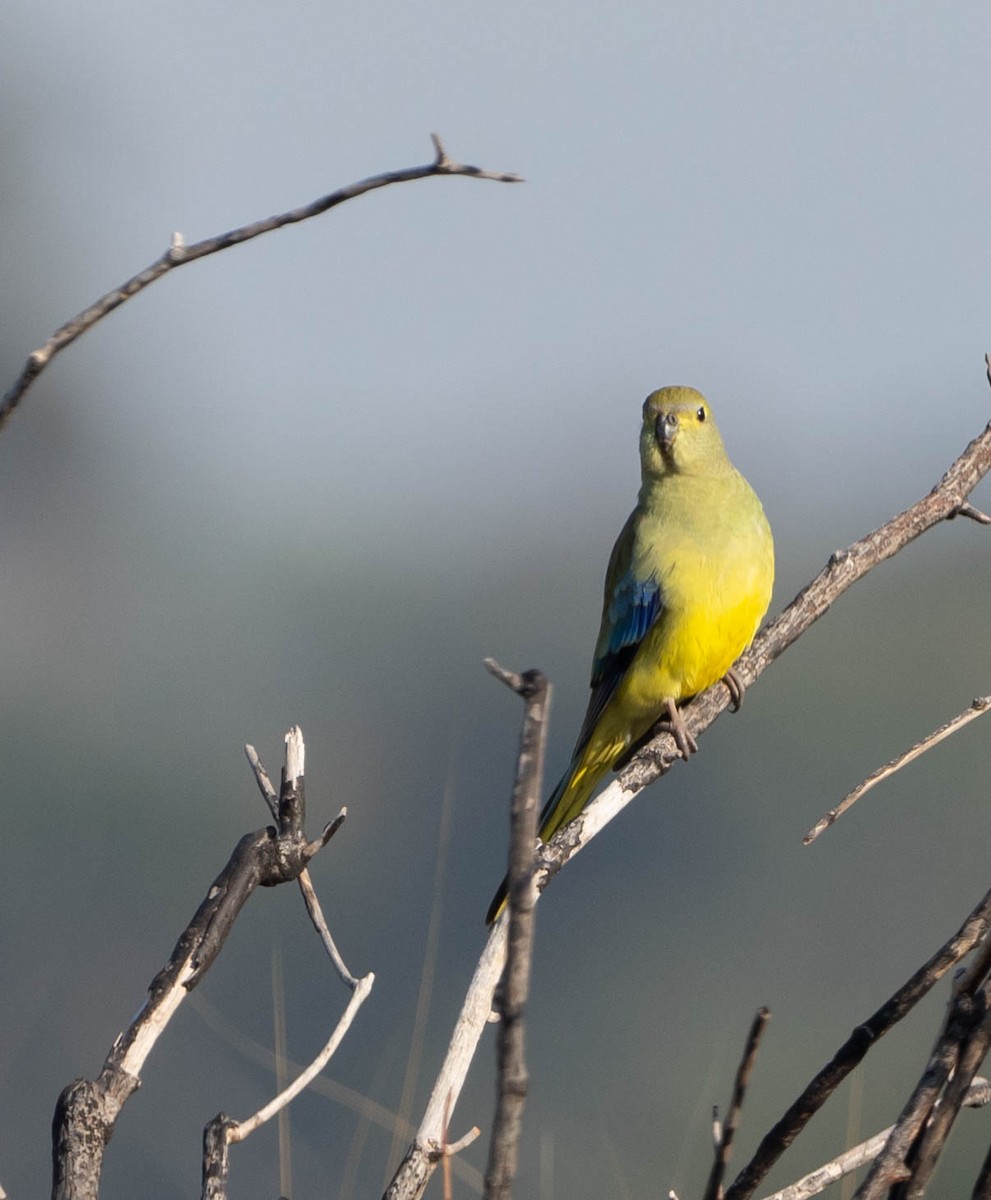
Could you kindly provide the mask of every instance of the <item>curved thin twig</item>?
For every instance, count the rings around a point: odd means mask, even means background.
[[[882,781],[890,777],[982,714],[991,710],[991,695],[975,698],[969,707],[907,750],[873,772],[845,796],[837,805],[822,816],[803,838],[803,845],[809,845],[865,794]]]
[[[436,158],[426,165],[383,173],[346,186],[302,206],[186,246],[182,234],[174,233],[168,249],[154,262],[99,299],[58,328],[43,345],[30,354],[20,375],[0,401],[0,430],[4,426],[32,384],[56,355],[111,312],[173,269],[237,245],[271,231],[315,217],[344,202],[385,186],[437,176],[460,176],[504,182],[523,182],[519,175],[491,171],[454,161],[447,154],[438,134],[431,134]]]

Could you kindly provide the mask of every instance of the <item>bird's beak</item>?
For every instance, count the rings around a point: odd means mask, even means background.
[[[655,425],[656,438],[663,454],[670,454],[678,429],[678,417],[676,413],[668,412],[663,412],[658,415]]]

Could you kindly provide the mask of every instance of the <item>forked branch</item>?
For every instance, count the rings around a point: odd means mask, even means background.
[[[117,1037],[97,1080],[76,1080],[60,1095],[53,1123],[53,1200],[97,1200],[104,1152],[123,1104],[138,1087],[144,1062],[179,1006],[213,964],[242,908],[258,886],[270,887],[298,878],[314,855],[325,845],[337,823],[328,826],[320,838],[308,842],[303,829],[305,814],[302,735],[296,727],[287,736],[286,764],[276,806],[277,828],[269,827],[243,836],[178,941],[169,960],[150,984],[148,999],[129,1027]],[[372,975],[361,981],[362,1000],[371,986]],[[356,988],[349,1014],[361,1001]]]

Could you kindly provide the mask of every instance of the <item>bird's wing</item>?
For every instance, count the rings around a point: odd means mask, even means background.
[[[576,753],[585,745],[603,711],[626,672],[642,641],[663,610],[663,598],[660,585],[654,573],[642,578],[634,568],[632,551],[636,533],[637,513],[633,513],[614,548],[607,574],[601,627],[595,651],[591,677],[592,694],[576,747]]]

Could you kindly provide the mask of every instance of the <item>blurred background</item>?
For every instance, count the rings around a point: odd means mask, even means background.
[[[276,773],[288,725],[304,727],[311,833],[346,803],[350,817],[312,873],[348,965],[378,982],[326,1077],[291,1108],[294,1196],[376,1196],[394,1168],[392,1133],[354,1110],[340,1086],[397,1111],[412,1044],[421,1055],[411,1116],[418,1120],[485,935],[481,918],[502,872],[521,706],[482,670],[482,657],[544,670],[555,685],[548,773],[563,771],[583,713],[607,555],[637,493],[640,402],[657,385],[691,383],[711,399],[732,457],[761,495],[778,539],[777,612],[830,555],[924,494],[991,416],[982,355],[991,347],[988,219],[991,46],[986,7],[675,3],[408,4],[7,3],[2,19],[2,387],[59,323],[160,255],[175,229],[192,241],[296,205],[370,174],[429,161],[434,128],[456,159],[525,175],[524,186],[442,178],[390,188],[170,275],[55,360],[0,437],[0,767],[6,816],[0,959],[0,1182],[11,1196],[41,1194],[48,1176],[50,1116],[61,1087],[94,1074],[238,838],[267,817],[241,751],[250,740]],[[517,1192],[540,1198],[699,1195],[708,1169],[711,1105],[726,1105],[745,1032],[758,1004],[773,1010],[739,1137],[739,1162],[837,1045],[951,934],[987,887],[991,726],[980,721],[874,793],[809,850],[800,836],[849,786],[991,688],[989,532],[959,520],[934,530],[845,596],[704,739],[701,753],[642,796],[554,883],[541,904],[528,1038],[532,1082]],[[202,1126],[220,1109],[245,1118],[272,1094],[273,961],[282,961],[289,1055],[301,1063],[317,1052],[346,1000],[290,887],[254,896],[218,964],[157,1046],[106,1155],[106,1197],[196,1195]],[[769,1181],[780,1185],[893,1120],[925,1060],[946,990],[885,1040]],[[944,1196],[968,1192],[988,1140],[988,1114],[965,1112],[939,1179]],[[270,1127],[233,1153],[232,1195],[278,1194],[276,1132]],[[491,1125],[494,1053],[487,1037],[451,1125]],[[422,1039],[413,1030],[433,903],[440,934]],[[486,1136],[463,1159],[484,1168]]]

